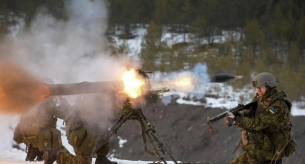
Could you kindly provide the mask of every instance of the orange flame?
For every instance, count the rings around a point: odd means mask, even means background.
[[[38,79],[25,69],[16,63],[9,61],[2,61],[1,59],[0,64],[0,113],[24,113],[31,109],[33,106],[43,99],[49,96],[50,92],[48,86],[48,85],[41,83]]]
[[[132,98],[136,98],[142,95],[144,84],[145,86],[145,82],[143,78],[137,73],[136,73],[134,69],[133,69],[129,71],[125,71],[122,78],[124,85],[125,88],[124,91],[128,96]]]
[[[46,98],[50,95],[50,91],[48,85],[43,83],[39,86],[38,92],[37,90],[38,94],[37,92],[38,99],[42,100],[42,99]]]
[[[176,86],[186,86],[191,84],[192,82],[193,81],[189,78],[185,78],[185,79],[180,80],[176,82],[175,83]]]

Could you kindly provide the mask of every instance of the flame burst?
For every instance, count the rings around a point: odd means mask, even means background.
[[[144,84],[145,86],[145,80],[137,73],[136,73],[134,69],[133,69],[129,71],[125,71],[122,78],[124,84],[124,88],[125,87],[123,92],[127,93],[127,95],[131,98],[136,98],[142,95]]]
[[[187,78],[180,80],[176,82],[175,83],[176,86],[187,86],[191,84],[192,84],[192,80],[190,78]]]
[[[41,100],[47,98],[50,94],[50,90],[47,84],[42,83],[42,84],[39,85],[38,90],[36,94],[39,100],[40,99]]]
[[[42,87],[40,81],[19,65],[15,63],[8,61],[0,61],[0,113],[24,113],[31,109],[32,107],[44,98],[46,94],[46,90]]]

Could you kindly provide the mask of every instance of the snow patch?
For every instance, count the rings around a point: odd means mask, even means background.
[[[122,148],[123,148],[123,144],[124,144],[128,141],[124,139],[119,136],[117,137],[119,140],[119,147]]]

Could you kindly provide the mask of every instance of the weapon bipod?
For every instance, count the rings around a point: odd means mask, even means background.
[[[117,134],[118,129],[128,120],[136,120],[140,123],[142,130],[143,141],[145,145],[145,149],[147,153],[154,155],[158,157],[160,161],[162,161],[166,164],[168,164],[167,163],[164,157],[165,154],[169,156],[175,164],[179,163],[172,157],[170,149],[166,149],[165,146],[166,144],[162,143],[155,135],[156,131],[155,131],[153,126],[148,122],[146,118],[142,112],[142,109],[134,109],[129,112],[121,116],[119,120],[117,122],[108,132],[107,136],[99,141],[96,145],[95,150],[94,148],[92,156],[93,155],[108,142],[109,139],[115,134]],[[150,143],[152,144],[154,148],[154,152],[151,152],[147,150],[146,143],[146,135],[149,139]]]

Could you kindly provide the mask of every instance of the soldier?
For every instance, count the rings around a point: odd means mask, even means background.
[[[101,101],[98,95],[93,94],[91,95],[86,95],[81,98],[79,96],[74,105],[70,107],[70,112],[65,119],[66,125],[66,132],[69,144],[72,145],[76,155],[75,156],[65,151],[59,151],[52,149],[47,149],[44,151],[44,155],[48,160],[53,161],[59,161],[67,163],[80,164],[92,164],[92,152],[95,145],[103,135],[107,135],[108,125],[107,127],[108,118],[108,114],[101,109],[100,102]],[[95,164],[117,164],[117,162],[113,162],[109,160],[106,156],[109,152],[109,146],[107,142],[96,154],[97,156]],[[69,104],[63,99],[61,99],[62,104]],[[98,122],[94,121],[98,119]]]
[[[242,128],[241,135],[241,144],[244,152],[232,161],[231,164],[268,164],[270,163],[281,164],[284,156],[289,156],[294,153],[296,146],[295,140],[292,138],[290,117],[291,103],[283,91],[277,91],[277,82],[272,74],[265,72],[256,75],[253,79],[252,84],[256,89],[256,96],[253,100],[257,100],[257,107],[252,107],[255,109],[249,109],[239,112],[239,114],[234,116],[230,111],[224,119],[225,126],[229,126],[234,125]]]
[[[27,147],[27,154],[26,161],[35,161],[33,160],[39,161],[43,160],[43,152],[45,148],[50,148],[67,152],[67,150],[62,146],[61,137],[61,133],[56,127],[57,118],[63,118],[63,112],[59,109],[61,108],[56,106],[56,103],[53,98],[46,98],[40,103],[27,113],[21,116],[20,122],[15,129],[14,134],[14,140],[18,143],[24,143]],[[56,163],[61,164],[59,161]]]

